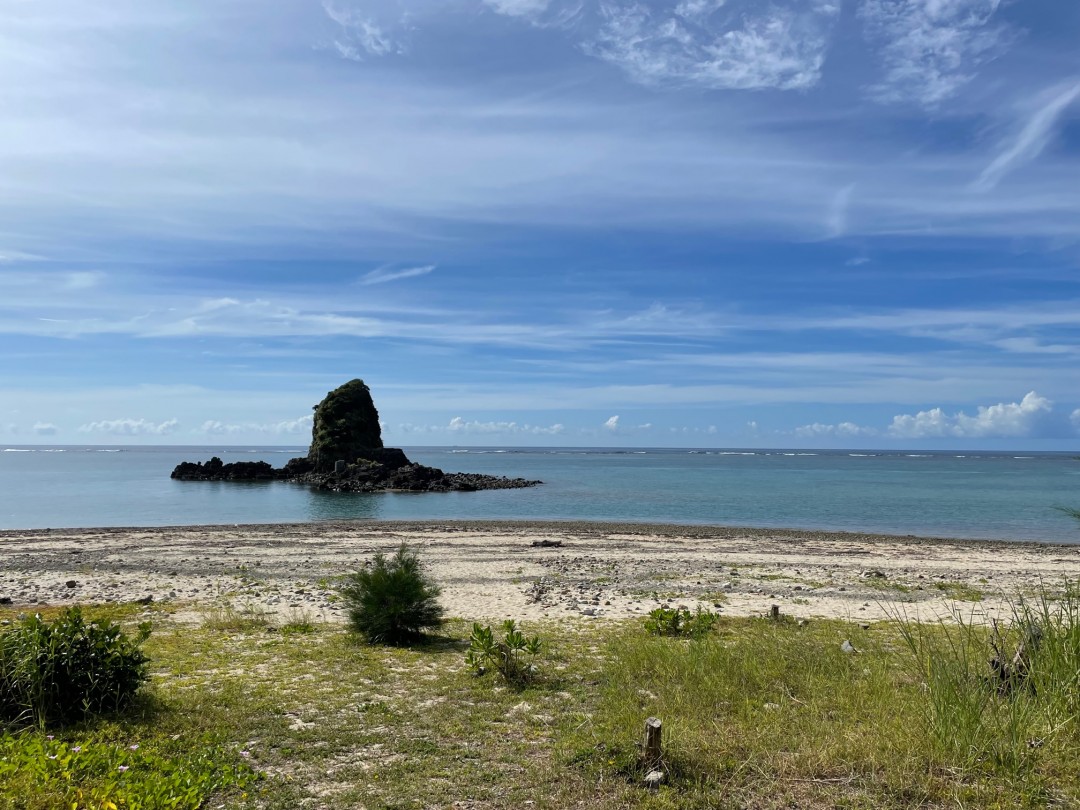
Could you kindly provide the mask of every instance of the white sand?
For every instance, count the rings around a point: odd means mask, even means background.
[[[444,589],[442,600],[450,615],[471,619],[594,617],[618,618],[643,614],[661,604],[709,607],[730,615],[764,614],[773,603],[792,616],[877,620],[898,609],[927,619],[959,610],[980,619],[1006,614],[1018,594],[1030,594],[1041,586],[1060,591],[1065,579],[1080,579],[1080,546],[909,538],[783,530],[569,523],[505,523],[483,522],[397,523],[356,522],[246,526],[0,531],[0,595],[22,610],[36,605],[129,601],[150,596],[175,608],[176,619],[198,621],[207,606],[223,603],[286,615],[302,611],[317,620],[340,621],[344,616],[334,597],[334,578],[365,564],[377,550],[391,551],[404,541],[418,550],[430,574]],[[951,600],[955,583],[981,591],[983,601]],[[559,548],[532,547],[539,540],[562,541]]]

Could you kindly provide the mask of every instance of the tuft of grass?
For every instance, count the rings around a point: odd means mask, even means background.
[[[266,630],[270,626],[271,622],[269,613],[251,604],[244,605],[239,608],[235,607],[231,602],[208,607],[202,614],[202,627],[212,631],[232,633],[255,633]]]
[[[984,592],[980,589],[967,583],[954,581],[937,581],[934,586],[938,590],[942,591],[947,598],[958,601],[981,602],[984,596]]]
[[[314,618],[307,610],[298,610],[294,608],[287,617],[285,622],[281,625],[280,629],[283,634],[287,636],[294,635],[304,635],[314,633],[316,628]]]

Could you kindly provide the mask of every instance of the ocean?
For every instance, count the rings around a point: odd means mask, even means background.
[[[500,519],[648,522],[849,531],[932,537],[1080,542],[1080,523],[1056,509],[1063,506],[1080,508],[1080,461],[1074,454],[1035,452],[935,452],[535,448],[502,449],[406,447],[412,460],[442,469],[540,479],[546,483],[536,488],[468,493],[380,494],[364,495],[327,493],[288,483],[175,482],[168,477],[177,462],[220,456],[226,461],[263,459],[278,466],[307,447],[56,447],[0,447],[0,529],[302,522],[327,520]]]

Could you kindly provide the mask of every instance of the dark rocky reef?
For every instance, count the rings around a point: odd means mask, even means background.
[[[192,481],[292,481],[331,491],[366,493],[388,491],[438,492],[525,488],[542,482],[468,473],[451,473],[411,462],[401,449],[383,447],[378,414],[367,386],[358,378],[330,392],[315,408],[312,442],[307,457],[293,458],[280,469],[262,461],[223,462],[216,456],[205,463],[182,462],[171,472],[172,479]]]

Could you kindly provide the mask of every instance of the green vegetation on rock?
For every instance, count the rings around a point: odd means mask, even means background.
[[[308,457],[317,470],[324,471],[332,468],[337,460],[344,460],[351,463],[364,456],[364,451],[383,447],[378,413],[374,405],[369,388],[361,379],[354,379],[332,391],[315,407],[312,437]]]

